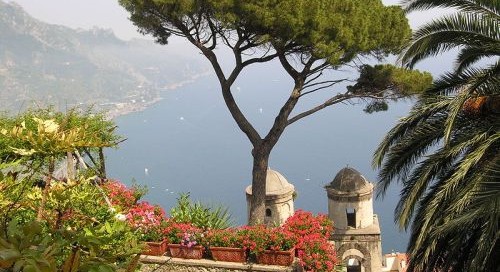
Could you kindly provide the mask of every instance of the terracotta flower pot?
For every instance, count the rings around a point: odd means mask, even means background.
[[[164,255],[167,250],[167,246],[168,244],[166,240],[165,241],[159,242],[146,242],[146,248],[143,253],[145,255],[161,256]]]
[[[202,246],[198,246],[188,247],[178,244],[168,244],[168,248],[172,257],[176,258],[195,259],[201,259],[203,255],[203,248]]]
[[[287,251],[280,251],[266,250],[263,252],[256,255],[257,261],[259,264],[278,265],[285,266],[289,266],[293,263],[295,255],[295,248],[293,248]]]
[[[242,249],[243,248],[221,247],[210,247],[210,250],[212,254],[213,259],[217,261],[234,262],[238,262],[242,263],[246,262],[247,257],[246,250]]]

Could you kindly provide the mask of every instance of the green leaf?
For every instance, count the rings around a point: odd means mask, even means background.
[[[1,249],[0,252],[0,259],[5,260],[13,260],[17,259],[21,257],[21,253],[16,249],[6,248],[8,249]]]

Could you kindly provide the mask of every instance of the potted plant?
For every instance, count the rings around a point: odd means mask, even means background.
[[[164,254],[167,250],[167,241],[165,238],[164,230],[168,224],[165,215],[164,211],[161,207],[151,205],[147,202],[140,202],[130,208],[126,216],[127,221],[138,234],[140,239],[146,243],[146,248],[143,254],[148,255],[154,255],[159,256]]]
[[[241,229],[227,228],[225,229],[217,229],[208,231],[206,239],[209,249],[214,260],[218,261],[237,262],[245,262],[247,258],[246,249],[244,249],[244,243],[243,232]]]
[[[162,226],[157,226],[146,229],[141,229],[139,232],[139,236],[141,240],[145,242],[146,246],[142,254],[147,255],[162,256],[168,249],[168,240],[165,238]]]
[[[265,227],[265,226],[259,225],[261,226],[247,227],[245,231],[246,238],[245,239],[245,244],[249,249],[252,254],[254,254],[258,263],[263,264],[275,265],[290,266],[293,262],[295,254],[295,249],[296,239],[293,234],[280,227],[271,229]]]
[[[180,258],[193,259],[201,259],[203,255],[203,249],[202,242],[204,235],[202,231],[198,228],[189,223],[180,223],[172,222],[163,230],[169,242],[168,248],[172,257]]]

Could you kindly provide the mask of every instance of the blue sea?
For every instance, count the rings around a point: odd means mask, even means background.
[[[168,211],[175,203],[179,193],[188,191],[193,199],[209,204],[228,206],[236,225],[246,224],[246,208],[245,189],[251,182],[252,157],[250,143],[234,122],[225,106],[215,76],[206,76],[179,88],[163,93],[163,100],[145,110],[116,118],[118,133],[127,138],[118,149],[107,151],[108,175],[129,184],[135,179],[137,183],[146,185],[149,189],[147,200],[161,205]],[[296,188],[298,195],[295,204],[295,208],[327,214],[327,197],[324,186],[332,181],[338,171],[347,166],[355,168],[371,181],[375,183],[377,172],[371,168],[372,154],[386,132],[409,111],[413,101],[408,100],[391,103],[388,111],[379,113],[367,114],[362,111],[366,103],[362,101],[335,105],[289,126],[271,154],[270,167],[282,173]],[[277,112],[286,99],[292,85],[291,80],[276,67],[271,65],[247,71],[234,85],[233,92],[240,107],[259,132],[264,133],[269,129]],[[399,197],[399,189],[397,184],[389,188],[385,197],[374,200],[374,211],[378,214],[382,232],[382,246],[385,253],[393,251],[405,252],[408,235],[398,229],[392,216]],[[314,95],[304,97],[296,112],[306,109],[332,94],[344,90],[345,86],[337,86],[332,89],[321,91]],[[336,77],[343,77],[349,75],[340,73]]]

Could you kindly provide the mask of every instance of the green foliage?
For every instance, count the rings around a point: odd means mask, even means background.
[[[142,250],[137,238],[128,224],[115,220],[115,215],[105,201],[105,196],[93,177],[86,176],[84,171],[74,178],[69,176],[62,180],[47,178],[45,171],[47,166],[52,173],[55,160],[63,157],[69,152],[98,147],[115,145],[119,139],[113,132],[114,126],[100,115],[70,111],[66,113],[54,113],[49,109],[44,110],[30,111],[15,117],[1,116],[5,122],[0,123],[0,151],[2,155],[0,162],[0,212],[3,216],[0,225],[0,257],[3,267],[17,271],[116,271],[120,269],[132,269],[127,267],[137,262],[135,255]]]
[[[500,65],[499,61],[500,55],[500,1],[483,1],[406,0],[408,10],[442,7],[455,7],[457,12],[435,20],[416,31],[410,44],[405,50],[401,58],[404,64],[410,67],[428,57],[453,49],[459,49],[454,70],[443,75],[421,96],[409,114],[391,129],[377,149],[373,161],[374,166],[380,167],[378,193],[384,193],[391,182],[400,181],[403,187],[396,211],[396,219],[402,228],[412,228],[408,250],[410,256],[409,271],[496,271],[500,265],[498,257],[499,235],[498,224],[500,217],[500,131]],[[488,62],[478,62],[484,58],[489,58]]]
[[[177,0],[121,0],[120,4],[131,13],[131,19],[143,32],[154,35],[160,43],[165,44],[172,33],[177,35],[184,26],[194,26],[201,32],[207,32],[210,25],[221,35],[226,35],[235,30],[254,44],[286,49],[293,53],[309,53],[318,58],[327,58],[331,64],[338,64],[348,62],[358,54],[367,54],[373,51],[381,53],[393,53],[399,50],[403,41],[409,37],[410,29],[401,9],[397,7],[384,7],[379,0],[324,0],[312,1],[306,0],[282,1],[251,1]],[[198,16],[202,21],[197,21]]]
[[[394,87],[396,88],[405,95],[421,94],[431,86],[433,80],[432,75],[428,72],[421,72],[417,70],[411,70],[400,68],[394,67],[392,73],[392,79]]]
[[[432,82],[432,77],[430,73],[426,72],[421,72],[417,70],[410,70],[393,66],[388,64],[378,65],[373,66],[369,65],[362,65],[359,70],[360,74],[356,84],[352,86],[347,86],[348,90],[357,95],[370,95],[382,97],[384,94],[379,91],[384,90],[394,93],[394,99],[400,97],[404,97],[421,94],[431,86]],[[386,111],[388,108],[388,104],[384,99],[370,101],[364,110],[367,113],[372,113],[382,111]]]
[[[355,85],[347,87],[355,93],[375,93],[380,92],[380,90],[388,89],[403,96],[418,94],[422,93],[432,85],[432,77],[430,73],[426,72],[421,72],[417,70],[410,70],[396,67],[392,65],[385,64],[383,65],[374,65],[376,66],[364,65],[359,68],[360,76]]]
[[[147,194],[149,190],[148,189],[147,185],[143,184],[143,185],[137,183],[137,181],[133,178],[131,182],[131,191],[133,192],[133,196],[136,200],[136,201],[140,199]]]
[[[23,180],[15,181],[11,178],[5,178],[0,182],[0,186],[8,186],[9,190],[3,190],[0,194],[1,212],[7,217],[6,209],[10,209],[9,217],[16,218],[7,225],[0,226],[0,232],[6,233],[4,246],[7,253],[12,252],[12,248],[16,249],[18,254],[9,258],[9,266],[22,265],[50,265],[51,269],[42,271],[54,271],[53,267],[73,267],[74,271],[95,271],[95,269],[107,269],[111,271],[126,267],[136,253],[140,253],[141,247],[135,234],[127,223],[115,220],[114,216],[104,202],[103,196],[94,183],[87,179],[69,182],[71,183],[57,182],[52,184],[53,188],[47,200],[45,213],[42,221],[36,221],[34,212],[41,199],[41,190],[33,186],[31,180]]]
[[[208,206],[200,202],[191,202],[189,193],[182,193],[177,199],[177,204],[170,211],[170,215],[175,222],[190,223],[199,228],[206,229],[223,229],[228,228],[232,224],[231,217],[228,211],[228,209],[222,206]]]
[[[60,240],[47,235],[39,222],[33,222],[20,224],[14,220],[9,223],[7,229],[2,230],[3,235],[0,235],[0,268],[5,268],[12,267],[12,271],[34,271],[51,272],[56,270],[56,258],[61,249],[62,245]]]
[[[87,257],[86,264],[81,266],[80,269],[90,271],[94,268],[99,266],[106,265],[116,269],[120,267],[126,267],[134,255],[141,252],[141,247],[131,228],[124,222],[114,220],[110,220],[96,226],[88,226],[81,231],[75,232],[74,241],[73,245],[78,245],[82,251],[82,256]]]
[[[367,105],[363,111],[369,114],[376,112],[385,111],[389,110],[388,109],[388,105],[387,102],[383,101],[373,101]]]
[[[86,112],[80,112],[74,109],[70,110],[65,113],[59,112],[55,112],[50,108],[45,109],[31,110],[15,117],[1,116],[0,132],[2,135],[2,141],[0,146],[1,158],[5,160],[11,160],[21,157],[26,160],[30,160],[49,157],[54,157],[66,155],[66,152],[71,152],[77,150],[82,151],[86,148],[111,147],[115,146],[122,139],[114,133],[114,124],[110,121],[105,120],[104,114],[94,114],[90,111]]]

